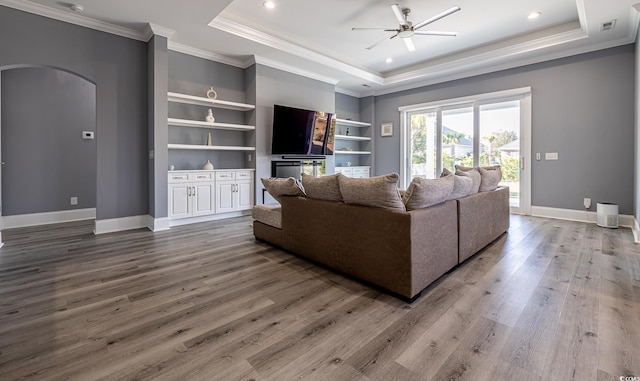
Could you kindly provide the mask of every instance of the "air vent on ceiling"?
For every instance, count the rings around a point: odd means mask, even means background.
[[[616,20],[615,18],[614,20],[603,22],[600,29],[602,31],[607,31],[611,30],[615,28]]]
[[[368,88],[372,87],[370,85],[365,83],[366,84],[361,85]]]

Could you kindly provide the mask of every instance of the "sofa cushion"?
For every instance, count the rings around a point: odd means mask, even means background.
[[[290,177],[288,178],[261,178],[262,183],[269,194],[277,200],[279,201],[282,196],[305,196],[304,188],[302,186],[294,177]]]
[[[436,179],[427,179],[416,177],[413,178],[403,197],[406,209],[409,210],[424,208],[446,201],[453,189],[454,185],[454,176],[450,175],[447,175]]]
[[[500,182],[502,178],[501,166],[491,166],[487,167],[483,167],[477,168],[481,176],[481,183],[479,189],[480,192],[489,191],[495,190]]]
[[[317,177],[312,176],[302,173],[302,185],[307,196],[307,197],[317,199],[332,201],[343,201],[338,180],[339,176],[344,176],[341,174],[336,174],[327,176]]]
[[[338,177],[339,185],[344,202],[351,204],[355,204],[376,207],[385,208],[394,210],[405,211],[405,207],[400,196],[397,186],[398,176],[397,172],[389,175],[366,178],[350,178],[343,175]]]
[[[453,189],[447,200],[451,200],[459,198],[464,197],[470,194],[473,187],[473,182],[472,178],[468,175],[464,176],[456,174],[452,174],[448,169],[444,169],[442,173],[441,177],[448,175],[454,176],[454,182]]]
[[[280,229],[282,228],[282,209],[280,204],[258,204],[253,206],[252,215],[255,220],[270,226]]]
[[[471,178],[473,183],[472,188],[470,194],[478,193],[480,187],[481,181],[481,176],[477,168],[460,166],[456,164],[456,175],[463,176],[467,176]]]

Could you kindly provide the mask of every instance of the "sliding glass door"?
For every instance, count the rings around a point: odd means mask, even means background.
[[[479,96],[475,99],[467,98],[413,106],[405,106],[400,109],[403,115],[402,138],[402,156],[403,164],[401,180],[406,188],[413,177],[438,178],[444,169],[455,172],[455,165],[470,166],[483,166],[500,165],[503,175],[501,185],[510,187],[510,204],[513,212],[527,214],[530,207],[529,185],[530,171],[523,158],[530,156],[529,140],[530,128],[530,93],[520,88],[520,93],[502,93]]]

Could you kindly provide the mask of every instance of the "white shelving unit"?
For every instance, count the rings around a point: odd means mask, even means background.
[[[247,111],[255,109],[255,105],[241,103],[216,99],[213,99],[202,97],[172,92],[168,92],[168,102],[184,103],[203,106],[220,108],[239,111]]]
[[[359,177],[369,177],[372,159],[372,148],[371,124],[362,122],[345,119],[336,119],[336,127],[337,131],[335,137],[336,173],[342,173],[348,176]],[[353,166],[359,168],[357,172]]]
[[[168,101],[171,102],[231,110],[244,112],[256,109],[255,105],[196,96],[172,92],[168,92]],[[246,131],[250,131],[255,130],[255,126],[249,125],[212,122],[174,118],[168,118],[167,122],[169,126],[182,127],[201,128],[219,130]],[[169,143],[167,149],[174,150],[198,150],[221,151],[255,151],[255,147],[245,146],[230,146],[185,144]]]
[[[255,147],[241,146],[215,146],[187,144],[168,144],[168,149],[183,150],[205,150],[228,151],[255,151]]]

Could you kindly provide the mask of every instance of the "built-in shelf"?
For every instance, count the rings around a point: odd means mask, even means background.
[[[237,102],[226,101],[217,99],[213,99],[171,92],[168,92],[168,101],[171,102],[191,104],[226,109],[241,111],[247,111],[255,109],[255,105],[246,104]]]
[[[338,150],[333,152],[336,154],[348,154],[365,155],[369,155],[372,153],[369,151],[342,151]]]
[[[223,123],[200,121],[172,118],[168,118],[168,125],[175,126],[206,128],[218,129],[247,131],[248,130],[255,130],[255,126],[235,124]]]
[[[345,140],[364,141],[370,141],[371,139],[371,137],[362,136],[344,135],[340,135],[336,134],[334,139]]]
[[[357,127],[369,127],[372,125],[369,123],[356,121],[345,119],[338,119],[340,118],[336,119],[336,123],[344,125],[352,126]]]
[[[205,145],[183,144],[168,144],[168,149],[181,150],[205,150],[228,151],[255,151],[255,147],[241,146],[211,146]]]

